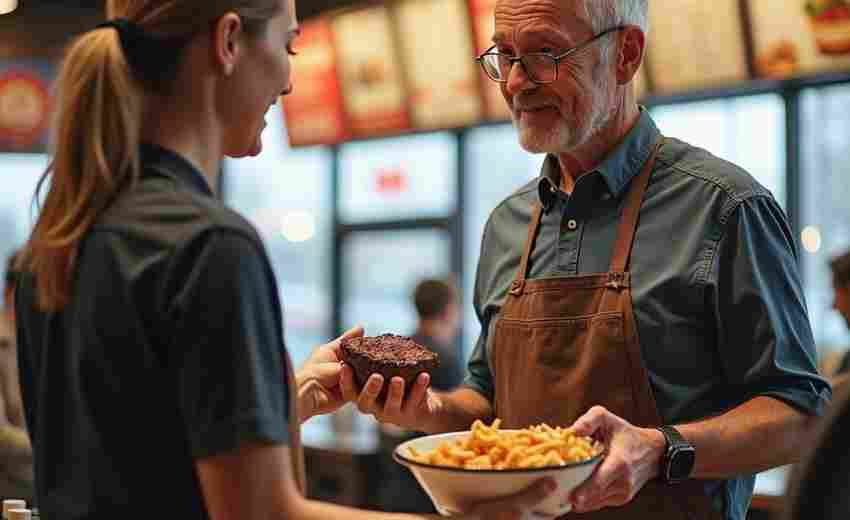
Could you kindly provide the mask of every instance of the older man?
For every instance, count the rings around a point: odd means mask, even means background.
[[[358,396],[351,385],[349,369],[342,372],[345,392],[362,410],[386,421],[430,432],[466,429],[474,418],[500,416],[508,428],[538,423],[573,424],[579,433],[594,435],[606,444],[608,454],[591,479],[570,497],[576,510],[594,518],[715,519],[744,520],[758,471],[793,461],[809,419],[822,413],[831,396],[829,384],[816,373],[814,348],[797,265],[795,245],[785,215],[770,193],[743,170],[681,141],[663,138],[648,112],[637,105],[632,82],[645,54],[648,0],[501,0],[496,6],[494,46],[478,59],[489,78],[500,83],[524,149],[548,155],[539,178],[517,190],[493,211],[485,228],[474,299],[483,330],[470,362],[466,387],[447,394],[431,391],[423,374],[404,399],[403,380],[393,380],[384,406],[374,403],[383,381],[375,374]]]

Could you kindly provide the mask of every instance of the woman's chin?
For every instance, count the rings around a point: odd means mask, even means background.
[[[263,146],[261,137],[258,135],[250,146],[245,148],[240,147],[232,150],[226,153],[227,156],[233,158],[256,157],[262,152]]]
[[[263,147],[261,136],[257,136],[257,137],[252,145],[250,150],[247,156],[255,157],[259,155],[262,151]]]

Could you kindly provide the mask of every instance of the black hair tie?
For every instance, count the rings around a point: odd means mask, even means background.
[[[108,28],[113,28],[117,31],[126,58],[133,72],[142,80],[150,81],[155,88],[164,88],[163,80],[169,78],[177,64],[180,52],[187,40],[179,38],[164,39],[154,36],[145,31],[142,26],[125,18],[116,18],[97,25],[95,29]]]

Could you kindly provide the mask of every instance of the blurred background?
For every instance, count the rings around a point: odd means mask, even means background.
[[[494,0],[400,0],[381,2],[298,1],[304,34],[295,44],[294,94],[270,113],[261,156],[225,163],[220,189],[224,202],[247,216],[261,232],[274,263],[284,306],[287,347],[298,365],[318,345],[358,322],[371,335],[387,332],[413,334],[418,322],[411,295],[416,283],[424,277],[453,277],[460,287],[463,320],[456,352],[461,361],[468,356],[479,331],[470,300],[482,230],[489,212],[514,189],[538,175],[543,158],[521,151],[498,89],[481,74],[472,58],[489,47]],[[827,45],[802,0],[652,0],[648,57],[638,79],[639,94],[665,134],[680,138],[744,167],[773,192],[788,214],[798,241],[807,302],[822,365],[846,350],[850,339],[842,318],[833,310],[829,258],[850,247],[850,55]],[[0,0],[0,49],[0,256],[23,244],[32,223],[34,185],[46,166],[52,83],[64,48],[72,36],[102,20],[102,2]],[[316,418],[304,426],[311,467],[311,493],[322,498],[370,507],[380,507],[375,485],[381,479],[378,427],[371,421],[345,410],[332,417]],[[784,469],[759,477],[757,511],[783,492]],[[850,43],[850,21],[843,26]]]

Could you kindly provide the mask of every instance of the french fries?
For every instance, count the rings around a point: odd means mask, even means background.
[[[529,427],[522,430],[506,431],[499,429],[501,420],[497,419],[489,426],[477,419],[472,425],[470,435],[463,439],[442,443],[434,450],[427,452],[419,452],[411,446],[408,450],[411,458],[417,462],[435,465],[476,470],[495,470],[534,468],[563,466],[588,460],[602,452],[602,446],[589,437],[576,436],[571,428],[554,427],[544,424]]]

